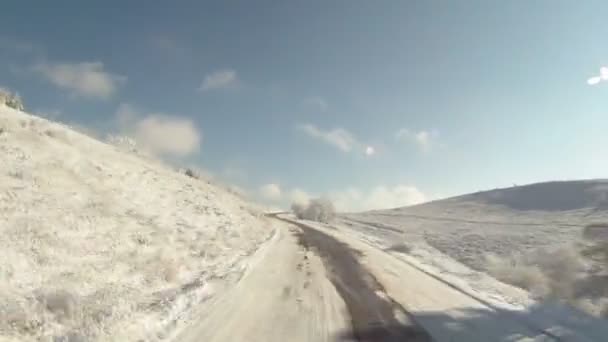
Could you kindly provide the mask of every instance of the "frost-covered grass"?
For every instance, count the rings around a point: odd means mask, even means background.
[[[343,224],[379,241],[386,247],[404,242],[413,249],[412,253],[424,263],[436,266],[444,272],[453,274],[480,288],[497,292],[483,273],[488,273],[498,280],[530,291],[531,299],[564,301],[595,315],[605,314],[608,300],[607,261],[601,245],[593,247],[593,241],[607,236],[608,230],[602,222],[608,222],[608,214],[604,200],[607,187],[605,180],[543,183],[524,187],[499,190],[465,196],[404,208],[345,215],[341,217]],[[463,268],[456,267],[454,261],[462,264]]]
[[[57,124],[0,106],[0,273],[0,341],[68,340],[73,341],[131,341],[160,339],[174,317],[211,293],[207,284],[214,279],[237,279],[245,261],[271,233],[259,212],[238,196],[212,183],[186,176],[155,160],[128,153]]]
[[[516,254],[504,259],[490,255],[486,260],[486,268],[489,274],[506,283],[512,284],[527,290],[536,298],[540,300],[553,300],[565,302],[595,316],[608,317],[608,278],[606,273],[608,265],[603,257],[597,258],[597,254],[604,254],[604,243],[589,246],[581,245],[562,247],[551,250],[543,249],[526,254]]]
[[[585,264],[579,252],[574,246],[564,247],[553,250],[541,250],[524,255],[515,255],[509,258],[502,258],[489,255],[486,261],[486,270],[498,279],[531,291],[537,297],[544,298],[551,297],[559,299],[570,300],[575,298],[575,287],[578,280],[584,278]]]

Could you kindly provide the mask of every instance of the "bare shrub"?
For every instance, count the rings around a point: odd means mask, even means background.
[[[106,142],[111,145],[115,146],[121,150],[133,153],[139,153],[138,147],[136,141],[132,138],[126,136],[112,135],[111,134],[106,137]]]
[[[64,142],[69,142],[69,139],[67,134],[65,131],[56,129],[48,129],[44,131],[44,134],[52,138],[54,138],[60,140]]]
[[[598,263],[600,268],[605,271],[608,265],[608,223],[594,223],[586,226],[582,232],[582,236],[587,242],[587,246],[583,249],[582,254],[586,257]]]
[[[526,264],[521,256],[515,256],[506,260],[490,254],[486,257],[486,269],[490,275],[501,281],[527,290],[537,297],[544,297],[549,291],[548,280],[542,272],[537,266]]]
[[[306,208],[306,206],[305,204],[297,203],[293,203],[291,206],[291,210],[299,219],[303,218],[303,214]]]
[[[582,252],[583,255],[587,257],[603,263],[604,264],[608,263],[608,242],[601,241],[601,242],[596,243],[586,247]]]
[[[69,319],[75,316],[78,305],[77,298],[69,292],[61,289],[43,292],[39,292],[36,297],[40,304],[49,312],[61,318],[65,318]]]
[[[6,105],[12,108],[20,111],[24,111],[24,106],[22,101],[19,95],[18,94],[14,94],[7,102]]]
[[[5,89],[0,88],[0,104],[4,104],[9,107],[20,111],[24,111],[24,106],[21,97],[16,93],[14,94],[9,91]]]
[[[330,200],[323,198],[313,199],[306,205],[294,203],[291,208],[297,218],[320,222],[327,223],[333,220],[335,216],[335,209],[332,202]]]
[[[408,245],[404,243],[397,243],[387,248],[386,251],[392,251],[401,253],[408,254],[412,251],[412,248]]]
[[[542,250],[534,253],[530,262],[538,266],[546,277],[550,280],[549,285],[549,291],[548,295],[555,298],[569,301],[574,299],[574,294],[578,280],[580,279],[585,267],[579,252],[573,246],[568,247],[563,247],[552,251]]]
[[[23,180],[24,178],[24,174],[22,170],[13,170],[8,172],[8,175],[13,178]]]
[[[494,256],[486,256],[486,271],[497,279],[530,291],[533,295],[544,298],[549,297],[570,302],[575,299],[575,293],[580,280],[584,274],[585,266],[580,254],[574,247],[570,246],[551,250],[542,249],[525,255],[517,255],[504,259]]]
[[[48,129],[44,131],[44,134],[48,136],[53,138],[57,137],[57,132],[51,129]]]
[[[191,165],[177,168],[176,171],[189,177],[195,179],[211,184],[211,180],[214,177],[206,170],[196,166]],[[218,181],[214,183],[220,187],[229,192],[236,194],[237,192],[237,186],[228,185]]]
[[[585,226],[582,233],[582,237],[587,240],[595,242],[601,240],[608,241],[608,223],[597,222],[599,223],[592,223]]]
[[[247,197],[247,193],[246,190],[234,185],[228,185],[226,188],[227,191],[232,194],[242,198],[246,198]],[[207,180],[207,183],[209,183],[209,180]]]
[[[197,172],[190,168],[187,168],[183,173],[189,177],[196,179],[200,179],[200,175]]]

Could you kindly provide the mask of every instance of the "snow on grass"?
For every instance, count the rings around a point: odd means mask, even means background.
[[[387,230],[388,226],[383,225],[384,229],[379,229],[373,225],[368,225],[343,218],[337,225],[339,229],[347,231],[359,239],[371,245],[390,253],[423,271],[441,278],[466,292],[487,302],[491,303],[495,306],[510,309],[522,309],[533,303],[528,293],[518,288],[504,284],[484,273],[471,268],[425,243],[423,235],[412,234],[404,239],[403,233]]]
[[[0,153],[3,157],[0,178],[0,317],[9,317],[0,321],[0,341],[33,341],[43,339],[65,340],[70,335],[76,341],[128,341],[161,339],[173,316],[212,294],[205,286],[214,279],[237,279],[247,259],[272,233],[258,212],[241,198],[213,184],[181,174],[153,159],[127,153],[60,125],[0,105]]]
[[[608,327],[603,320],[588,315],[576,309],[554,301],[535,301],[522,289],[502,283],[482,272],[476,271],[425,244],[423,239],[418,239],[411,233],[406,240],[408,249],[396,251],[394,247],[400,245],[400,236],[389,226],[376,222],[369,224],[353,221],[353,216],[348,215],[351,219],[343,218],[332,227],[312,221],[300,221],[334,235],[361,251],[367,261],[366,265],[381,281],[392,297],[408,308],[411,314],[438,340],[471,341],[513,341],[528,340],[541,341],[554,340],[579,342],[604,341],[608,333]],[[414,267],[421,274],[408,274],[405,269]],[[544,332],[557,337],[552,338],[539,332]],[[282,215],[287,218],[294,219],[293,215]],[[364,244],[375,248],[367,249]],[[437,281],[445,286],[437,286]],[[391,255],[378,251],[383,250]]]
[[[608,300],[606,288],[606,259],[594,260],[583,253],[590,244],[607,233],[603,222],[608,222],[608,213],[605,202],[606,180],[591,181],[552,182],[472,194],[410,207],[356,214],[343,215],[341,221],[344,226],[371,242],[384,248],[404,243],[411,247],[408,253],[400,253],[402,258],[414,258],[420,263],[431,267],[452,282],[466,283],[469,288],[490,294],[512,304],[528,306],[539,300],[564,302],[596,316],[604,315]],[[496,279],[523,289],[530,293],[499,283]]]

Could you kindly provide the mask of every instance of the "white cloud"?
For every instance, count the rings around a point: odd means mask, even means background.
[[[296,188],[291,191],[290,196],[291,203],[302,204],[307,204],[309,201],[311,197],[312,196],[303,190],[298,188]]]
[[[435,143],[436,138],[438,137],[438,133],[435,131],[419,130],[421,131],[411,131],[405,128],[399,130],[396,134],[396,139],[399,141],[403,141],[413,143],[422,151],[429,151]]]
[[[341,128],[337,128],[326,131],[322,130],[311,124],[302,124],[295,127],[312,138],[319,140],[344,152],[348,152],[357,151],[366,155],[367,156],[371,156],[375,153],[375,149],[372,146],[366,145],[359,141],[352,133],[345,129]]]
[[[389,188],[382,186],[377,187],[372,190],[366,202],[368,208],[373,209],[392,208],[406,206],[421,203],[427,201],[427,196],[414,186],[399,185],[392,188]]]
[[[230,88],[236,86],[239,82],[237,74],[235,70],[229,69],[215,71],[205,77],[199,89],[201,91],[206,91],[216,89],[226,88]]]
[[[308,98],[304,100],[304,104],[308,106],[312,107],[322,112],[328,111],[327,110],[329,106],[326,100],[323,98],[319,96],[314,96]]]
[[[273,183],[263,185],[260,189],[260,193],[265,199],[273,201],[277,201],[281,199],[282,195],[282,193],[280,185]]]
[[[326,197],[330,199],[338,211],[343,212],[358,212],[370,210],[388,209],[413,205],[429,201],[432,199],[416,187],[411,185],[400,184],[391,187],[382,185],[376,186],[369,189],[362,189],[354,187],[347,188],[342,190],[330,191],[320,197]],[[263,197],[267,198],[282,199],[291,203],[305,204],[311,199],[320,196],[311,194],[299,188],[293,188],[288,195],[283,197],[279,196],[274,197],[269,195]],[[261,192],[274,193],[281,189],[274,189],[274,184],[268,184],[261,188]]]
[[[367,190],[352,187],[341,190],[328,192],[325,197],[329,198],[333,203],[337,210],[341,212],[355,212],[402,207],[421,203],[431,200],[428,196],[414,186],[401,184],[391,187],[380,185]],[[291,203],[307,203],[311,198],[316,197],[298,188],[294,188],[290,193],[290,198]]]
[[[601,78],[600,76],[595,76],[588,79],[587,82],[590,85],[595,85],[600,83],[602,79]]]
[[[137,123],[135,129],[135,138],[137,142],[153,152],[164,155],[173,155],[183,157],[198,152],[201,138],[200,134],[192,121],[188,119],[169,116],[162,114],[153,114],[144,118]]]
[[[318,139],[339,149],[345,152],[350,152],[357,143],[356,139],[354,137],[350,132],[346,130],[341,128],[337,128],[329,131],[323,131],[315,126],[311,124],[306,124],[302,125],[299,125],[298,128],[299,129],[311,137]]]
[[[173,115],[169,115],[160,113],[142,114],[134,107],[128,104],[123,104],[119,106],[115,116],[116,123],[122,134],[128,135],[135,139],[139,147],[159,155],[168,155],[182,157],[195,153],[199,151],[202,138],[202,134],[193,122],[189,119]]]
[[[600,72],[598,76],[594,76],[588,79],[587,82],[590,85],[595,85],[608,80],[608,67],[600,67]]]
[[[41,75],[57,87],[70,91],[72,95],[93,98],[107,99],[113,95],[119,86],[125,82],[127,77],[110,73],[105,71],[103,63],[99,62],[83,62],[81,63],[58,63],[56,64],[42,63],[37,64],[31,69]]]
[[[359,189],[353,188],[343,190],[330,192],[327,196],[333,203],[337,211],[344,212],[351,212],[360,211],[364,210],[363,200],[364,194]]]
[[[350,212],[392,208],[407,206],[421,203],[430,200],[426,195],[414,186],[404,185],[398,185],[393,187],[377,186],[366,192],[356,188],[352,188],[341,191],[333,192],[329,193],[329,198],[333,201],[337,211]]]

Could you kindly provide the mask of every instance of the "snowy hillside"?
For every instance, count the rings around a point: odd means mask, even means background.
[[[527,211],[546,211],[553,212],[577,210],[585,209],[593,211],[608,209],[608,180],[580,180],[578,181],[562,181],[538,183],[527,185],[481,192],[463,196],[456,198],[460,201],[464,201],[485,203],[489,205],[501,205],[514,210]]]
[[[157,340],[171,327],[173,319],[190,306],[212,294],[214,284],[229,282],[239,278],[251,254],[272,235],[272,230],[258,211],[238,196],[212,183],[183,175],[155,160],[128,153],[57,124],[0,105],[0,278],[0,341],[122,341]]]
[[[503,281],[529,290],[534,297],[557,297],[596,315],[604,315],[603,310],[608,307],[608,295],[604,292],[606,281],[601,269],[606,267],[595,259],[585,257],[585,251],[598,239],[586,239],[584,232],[594,232],[587,227],[594,226],[596,237],[605,236],[608,219],[608,180],[588,180],[586,181],[548,182],[475,193],[408,207],[346,215],[341,218],[344,225],[362,236],[388,248],[405,250],[418,260],[445,273],[466,281],[474,288],[496,293],[510,302],[524,305],[530,301],[523,295],[513,291],[498,290],[494,280],[488,277],[487,273]]]
[[[608,222],[608,180],[590,180],[586,181],[548,182],[475,193],[408,207],[349,215],[353,219],[385,224],[405,233],[420,237],[433,246],[474,267],[478,267],[483,255],[488,252],[505,255],[518,251],[523,252],[543,246],[555,246],[580,240],[584,227],[591,224]]]

